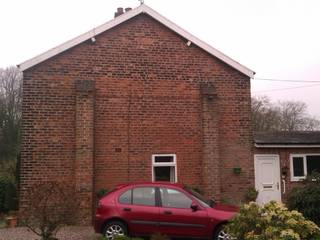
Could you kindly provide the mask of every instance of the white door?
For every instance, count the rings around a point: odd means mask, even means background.
[[[280,170],[279,155],[269,155],[255,155],[254,159],[255,161],[255,186],[259,193],[258,195],[257,202],[259,204],[263,204],[273,200],[281,202],[281,197],[280,174]]]

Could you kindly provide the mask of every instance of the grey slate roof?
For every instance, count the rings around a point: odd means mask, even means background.
[[[299,131],[301,132],[295,131],[297,132],[256,132],[254,135],[254,142],[257,144],[281,144],[286,145],[304,144],[313,145],[320,144],[320,131]]]

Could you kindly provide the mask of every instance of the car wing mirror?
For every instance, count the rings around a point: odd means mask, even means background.
[[[199,210],[199,206],[197,204],[193,203],[191,204],[191,208],[194,212],[195,211]]]
[[[216,204],[216,200],[213,198],[212,197],[209,201],[210,207],[212,207]]]

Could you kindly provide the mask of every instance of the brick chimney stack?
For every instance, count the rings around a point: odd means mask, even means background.
[[[115,12],[115,16],[114,14],[115,18],[123,14],[124,13],[124,9],[122,7],[118,7],[120,8],[117,8],[117,12]]]
[[[114,14],[115,18],[123,14],[124,13],[124,9],[122,7],[118,7],[120,8],[117,8],[117,12],[115,12],[115,16]],[[126,9],[125,7],[125,12],[128,12],[132,10],[132,8],[128,7]]]

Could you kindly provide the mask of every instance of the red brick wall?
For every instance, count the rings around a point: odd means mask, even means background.
[[[290,154],[301,154],[316,153],[320,153],[320,149],[318,148],[255,148],[254,151],[255,154],[274,154],[279,155],[280,161],[280,177],[281,175],[282,169],[287,169],[287,173],[285,179],[286,185],[286,189],[285,194],[282,193],[282,199],[284,202],[287,200],[289,192],[295,187],[299,187],[304,185],[300,182],[291,181],[290,164]],[[282,191],[283,193],[283,183],[282,185]]]
[[[96,42],[87,41],[24,72],[24,90],[22,140],[22,189],[21,193],[22,203],[28,198],[24,189],[34,181],[49,178],[64,178],[74,181],[75,172],[74,168],[76,137],[76,95],[75,84],[76,80],[90,80],[95,82],[94,129],[94,191],[103,188],[110,188],[118,183],[130,181],[151,181],[151,154],[172,153],[177,154],[178,181],[186,184],[203,187],[207,181],[203,176],[203,152],[205,148],[203,118],[200,84],[209,83],[215,87],[217,94],[216,103],[219,109],[219,113],[216,132],[216,151],[219,155],[221,186],[215,186],[221,193],[220,199],[239,200],[248,186],[253,183],[252,137],[250,115],[250,79],[194,45],[187,46],[187,41],[146,15],[139,16],[96,37]],[[241,166],[242,170],[241,175],[235,175],[231,169]]]

